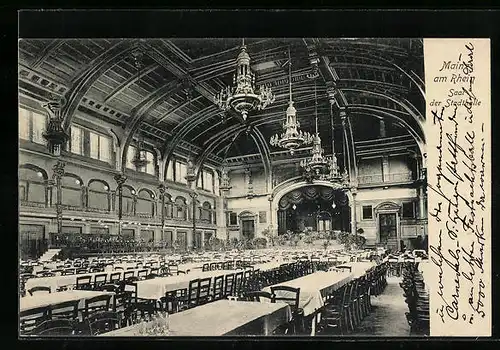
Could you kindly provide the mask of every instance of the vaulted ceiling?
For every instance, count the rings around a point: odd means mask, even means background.
[[[281,131],[288,100],[288,69],[285,65],[290,48],[292,60],[293,98],[302,130],[314,132],[315,94],[316,89],[320,133],[326,153],[331,153],[332,126],[331,121],[333,116],[335,146],[337,153],[342,151],[341,123],[338,115],[339,108],[346,107],[351,121],[354,140],[362,153],[363,141],[380,139],[379,119],[384,119],[388,137],[404,140],[410,149],[425,138],[421,129],[424,116],[423,49],[421,39],[245,39],[257,85],[269,85],[276,96],[275,102],[263,111],[251,113],[245,124],[231,113],[226,115],[214,105],[214,96],[223,87],[231,84],[242,39],[93,39],[19,40],[19,92],[42,101],[64,96],[67,104],[65,113],[71,115],[80,110],[135,133],[135,126],[141,134],[150,139],[166,154],[180,144],[193,145],[195,150],[209,149],[212,161],[216,162],[228,157],[259,153],[253,134],[247,132],[249,126],[258,132],[268,144],[272,135]],[[336,103],[331,109],[327,91],[332,86],[336,91]],[[311,57],[318,57],[318,74],[312,79]],[[135,66],[137,52],[142,53],[139,67]],[[269,145],[271,152],[279,150]]]

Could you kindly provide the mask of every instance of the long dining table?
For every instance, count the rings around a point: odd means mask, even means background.
[[[263,291],[271,292],[271,287],[278,286],[288,286],[296,288],[300,288],[299,301],[299,308],[303,309],[304,316],[308,316],[315,315],[312,318],[311,335],[315,335],[316,317],[315,317],[319,311],[324,305],[324,301],[327,295],[337,290],[355,278],[355,277],[351,272],[337,271],[318,271],[311,274],[263,288]],[[289,292],[281,291],[275,296],[289,297]]]
[[[38,293],[34,296],[20,297],[19,308],[21,312],[42,307],[46,307],[56,305],[60,303],[79,300],[79,309],[83,309],[84,307],[85,300],[98,296],[105,295],[116,295],[112,292],[102,291],[74,290],[67,290],[69,291],[64,291],[52,293]]]
[[[267,303],[240,301],[219,300],[181,312],[173,314],[169,316],[169,332],[167,336],[239,336],[244,335],[249,336],[270,335],[277,327],[290,321],[292,317],[290,306],[285,303]],[[100,335],[102,336],[123,337],[140,336],[141,325],[136,324],[106,333]],[[158,336],[164,336],[159,333]]]

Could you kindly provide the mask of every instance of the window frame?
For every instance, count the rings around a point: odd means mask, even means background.
[[[402,219],[415,219],[416,217],[416,205],[415,201],[403,201],[402,204],[401,215]],[[405,205],[411,205],[411,208],[412,212],[411,216],[405,216]]]
[[[362,220],[373,220],[374,217],[373,212],[373,206],[371,205],[362,205],[362,213],[361,211],[362,216]],[[365,214],[365,208],[370,208],[370,217],[366,217]]]

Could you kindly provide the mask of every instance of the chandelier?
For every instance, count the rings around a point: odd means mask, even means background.
[[[257,110],[263,110],[269,105],[274,102],[275,98],[270,87],[261,86],[257,89],[255,85],[255,75],[250,68],[250,57],[246,51],[246,47],[243,40],[241,50],[236,61],[236,72],[233,76],[233,86],[224,88],[214,98],[215,102],[221,110],[226,111],[232,109],[240,114],[245,122],[250,111]]]
[[[143,168],[144,167],[151,162],[147,159],[146,152],[144,149],[144,141],[140,137],[136,142],[136,151],[134,155],[134,157],[131,162],[132,162],[137,169]]]
[[[47,141],[47,145],[51,153],[57,156],[61,156],[61,151],[69,136],[64,129],[63,124],[63,120],[61,117],[61,109],[64,101],[51,101],[42,105],[42,107],[46,108],[49,112],[50,116],[49,122],[45,131],[42,135]]]
[[[330,165],[331,159],[322,155],[324,151],[321,145],[321,139],[319,135],[318,126],[317,98],[316,86],[315,84],[315,123],[316,131],[312,141],[313,145],[311,150],[312,156],[309,158],[305,159],[300,162],[301,167],[304,169],[306,178],[311,178],[313,177],[318,178],[322,176],[328,175],[330,169]]]
[[[297,120],[296,111],[292,97],[292,82],[290,49],[288,50],[289,58],[288,62],[289,68],[289,105],[286,111],[286,120],[283,124],[283,128],[284,132],[280,134],[276,134],[270,138],[270,145],[284,148],[290,150],[290,154],[293,155],[295,150],[296,149],[303,145],[309,144],[314,140],[309,133],[299,130],[300,124]]]

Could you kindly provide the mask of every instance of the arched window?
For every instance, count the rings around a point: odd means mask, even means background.
[[[164,216],[169,219],[173,217],[173,204],[172,199],[170,194],[165,193],[164,196],[165,209]]]
[[[27,202],[41,204],[45,204],[46,200],[46,181],[48,177],[46,171],[36,166],[27,164],[29,165],[22,165],[19,170],[19,198],[21,202]]]
[[[208,202],[204,202],[202,208],[202,220],[209,223],[212,223],[212,211],[211,204]]]
[[[155,197],[153,192],[147,189],[141,189],[138,193],[137,199],[136,210],[136,214],[143,216],[153,217],[154,213],[154,199]]]
[[[82,207],[82,190],[83,182],[81,178],[73,174],[67,173],[61,178],[62,196],[61,204],[66,205],[72,207]]]
[[[125,185],[123,185],[122,190],[122,214],[129,215],[133,215],[134,213],[134,199],[135,191],[132,187]]]
[[[110,191],[109,185],[104,181],[95,179],[89,181],[88,188],[88,195],[87,204],[88,208],[110,211],[109,194],[109,189]]]
[[[187,220],[187,209],[186,200],[184,197],[180,197],[180,196],[175,199],[175,217],[179,219],[186,220]]]

